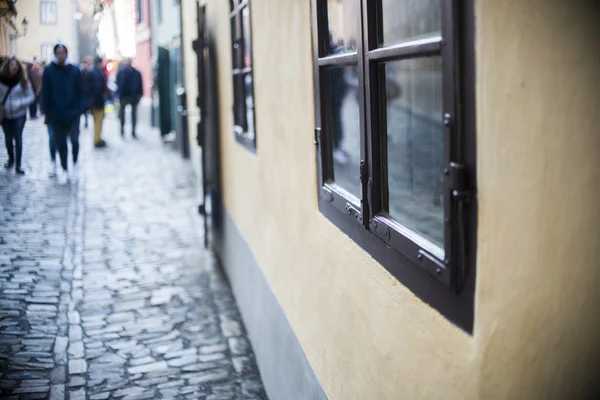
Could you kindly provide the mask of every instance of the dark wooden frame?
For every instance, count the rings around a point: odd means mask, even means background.
[[[313,50],[315,85],[315,143],[318,147],[317,155],[320,211],[378,261],[393,275],[419,297],[461,328],[469,332],[473,330],[476,233],[476,182],[475,133],[473,0],[440,0],[442,21],[441,36],[382,47],[378,23],[381,19],[380,1],[355,0],[360,9],[360,31],[357,52],[338,55],[329,55],[327,0],[312,0]],[[386,61],[425,57],[433,55],[441,56],[442,62],[443,86],[442,90],[444,122],[444,248],[440,248],[394,221],[386,212],[387,192],[387,151],[384,137],[386,129],[385,114],[381,112],[385,104],[385,89],[381,84],[381,65]],[[362,185],[362,199],[358,203],[333,183],[331,108],[327,67],[353,65],[358,66],[361,147],[360,178]]]
[[[43,25],[57,25],[58,21],[58,6],[57,1],[53,0],[42,0],[44,1],[40,1],[39,5],[40,13],[40,24]],[[55,21],[45,22],[43,19],[42,5],[44,5],[45,4],[53,4],[55,9],[54,16],[55,14]]]
[[[253,113],[253,121],[254,133],[253,140],[244,135],[248,133],[247,120],[245,126],[238,123],[238,108],[243,109],[244,119],[247,118],[246,98],[247,94],[247,90],[243,84],[243,80],[245,76],[250,75],[252,79],[252,87],[250,95],[253,99],[253,103],[256,104],[254,100],[253,53],[250,49],[250,67],[244,67],[244,45],[245,41],[244,32],[244,23],[242,15],[243,10],[247,8],[250,14],[248,30],[250,31],[251,40],[253,39],[252,31],[251,0],[230,0],[230,16],[232,51],[232,78],[234,103],[232,109],[234,117],[234,134],[237,141],[242,145],[253,152],[256,152],[257,141],[256,140],[256,123],[255,110]],[[241,79],[243,88],[239,89],[236,84],[236,79]],[[236,133],[236,128],[241,128],[243,134]],[[239,20],[239,26],[234,23],[237,17]],[[240,40],[236,43],[236,36],[239,36]],[[237,29],[239,27],[239,35]],[[251,41],[250,45],[252,47]]]

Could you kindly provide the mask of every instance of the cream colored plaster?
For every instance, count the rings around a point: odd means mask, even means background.
[[[477,351],[480,362],[480,399],[493,392],[493,398],[514,399],[578,398],[572,394],[592,383],[593,373],[600,370],[600,327],[598,315],[600,271],[600,208],[597,203],[600,192],[600,120],[597,113],[600,100],[600,53],[596,51],[600,17],[598,2],[524,1],[513,0],[500,2],[481,1],[477,10],[478,117],[479,233],[476,329]]]
[[[223,197],[228,210],[253,251],[328,396],[332,399],[535,399],[564,398],[561,388],[572,393],[588,384],[598,347],[598,290],[600,258],[599,170],[600,128],[598,116],[600,61],[596,49],[596,9],[559,1],[479,1],[477,5],[477,96],[479,213],[477,294],[474,336],[466,334],[422,302],[318,212],[314,136],[314,120],[310,1],[252,0],[257,153],[251,153],[235,141],[232,129],[232,103],[230,35],[228,2],[209,1],[208,21],[217,39],[222,137]]]

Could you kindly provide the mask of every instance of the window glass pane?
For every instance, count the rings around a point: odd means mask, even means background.
[[[254,124],[254,107],[253,90],[252,73],[249,73],[244,76],[245,90],[246,119],[247,123],[247,137],[253,140],[255,135]]]
[[[329,54],[336,54],[356,51],[357,47],[357,42],[360,30],[359,7],[359,2],[356,0],[328,0],[328,23],[331,49]]]
[[[392,62],[385,64],[386,92],[387,143],[389,212],[393,218],[410,229],[419,233],[438,245],[443,246],[443,187],[442,183],[443,155],[442,88],[442,68],[441,57],[430,57]]]
[[[440,0],[381,0],[382,28],[382,35],[381,42],[385,45],[395,44],[412,40],[440,35],[441,29],[440,4]]]
[[[331,114],[333,147],[333,159],[335,183],[357,198],[361,200],[361,184],[359,179],[360,153],[360,112],[358,98],[358,78],[356,66],[347,66],[343,67],[332,67],[328,69],[330,78],[331,96]]]
[[[242,14],[243,22],[242,20],[243,38],[244,43],[243,54],[243,64],[244,68],[251,67],[251,40],[250,17],[250,11],[249,7],[244,7]]]
[[[233,74],[234,104],[234,121],[236,134],[241,134],[247,130],[246,118],[245,97],[245,89],[244,74]]]

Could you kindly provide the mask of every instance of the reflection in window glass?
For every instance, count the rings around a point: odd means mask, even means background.
[[[251,42],[250,19],[250,11],[248,7],[244,7],[242,14],[243,21],[242,25],[244,45],[243,50],[243,67],[247,68],[251,66]]]
[[[359,178],[360,154],[360,114],[357,89],[358,79],[356,66],[349,66],[345,67],[330,67],[329,72],[331,92],[331,113],[333,148],[333,159],[335,183],[357,198],[361,200],[361,184]]]
[[[435,36],[440,34],[441,28],[440,0],[382,0],[382,38],[381,42],[385,45],[390,45],[423,38]]]
[[[241,134],[247,130],[246,111],[246,103],[244,75],[240,73],[233,74],[234,94],[235,99],[234,106],[234,117],[235,129],[237,134]]]
[[[52,1],[42,1],[40,4],[40,14],[41,12],[40,19],[42,24],[55,24],[57,21],[56,2]]]
[[[385,64],[387,104],[386,103],[389,213],[396,221],[443,247],[443,189],[442,182],[443,157],[442,80],[441,57],[430,57],[392,62]]]
[[[252,74],[246,74],[244,78],[245,86],[245,101],[246,105],[247,137],[253,140],[255,135],[254,124],[254,108],[253,91]]]
[[[357,47],[357,41],[360,23],[359,16],[359,2],[355,0],[328,0],[328,22],[330,38],[331,54],[343,53],[356,51]]]

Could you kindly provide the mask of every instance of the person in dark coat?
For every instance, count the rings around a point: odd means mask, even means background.
[[[83,114],[84,120],[84,128],[87,129],[89,125],[88,120],[88,111],[90,110],[90,106],[88,103],[90,96],[90,89],[88,83],[89,79],[88,78],[88,74],[89,70],[92,66],[92,64],[87,62],[87,58],[83,58],[80,67],[82,81],[81,85],[82,89],[82,95],[84,103],[84,110]]]
[[[132,125],[132,137],[136,138],[137,107],[143,95],[143,85],[141,73],[131,65],[131,59],[126,59],[123,64],[117,75],[117,79],[118,93],[120,101],[120,108],[121,136],[124,137],[125,117],[125,110],[128,105],[131,105]]]
[[[78,174],[77,165],[79,150],[79,123],[80,117],[84,110],[82,91],[81,73],[78,67],[70,64],[67,59],[68,51],[65,45],[59,43],[54,48],[55,57],[51,64],[44,71],[42,87],[42,96],[45,107],[47,123],[54,137],[54,141],[60,157],[61,169],[59,176],[59,184],[66,184],[69,179],[76,180]],[[68,153],[67,138],[70,138],[72,147],[73,169],[68,174]]]
[[[97,148],[106,147],[106,142],[101,138],[102,131],[107,88],[105,79],[100,69],[102,65],[102,60],[98,58],[94,61],[91,56],[84,59],[85,68],[87,72],[85,76],[85,81],[84,85],[87,89],[85,93],[85,103],[87,108],[91,109],[94,123],[94,146]]]

